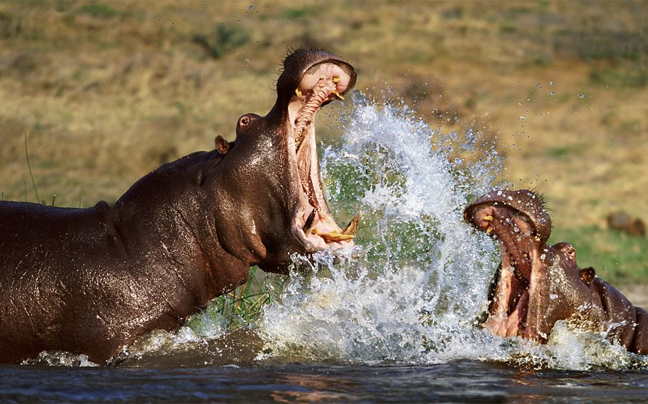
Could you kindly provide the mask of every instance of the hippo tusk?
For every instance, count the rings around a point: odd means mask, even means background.
[[[310,233],[318,236],[322,238],[326,243],[335,242],[346,241],[354,239],[354,235],[355,231],[354,227],[350,228],[356,219],[356,223],[355,227],[357,228],[357,220],[354,215],[354,218],[346,229],[341,233],[337,230],[326,232],[322,232],[316,227],[312,229]]]
[[[354,236],[357,230],[358,225],[360,216],[359,217],[359,213],[356,213],[349,223],[343,231],[341,234]]]
[[[323,233],[319,233],[316,228],[312,231],[328,243],[332,242],[336,242],[352,240],[354,237],[354,235],[348,234],[339,233],[338,231],[334,231]]]
[[[336,98],[340,100],[344,101],[344,97],[336,90],[332,90],[331,93],[331,94],[335,95]]]
[[[303,233],[307,233],[309,228],[311,227],[314,221],[316,211],[317,210],[313,209],[312,210],[305,222],[302,228],[302,230],[305,232]]]

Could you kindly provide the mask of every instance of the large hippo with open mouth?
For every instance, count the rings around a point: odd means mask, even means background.
[[[272,272],[287,272],[290,255],[352,245],[356,221],[343,231],[332,218],[323,193],[317,157],[314,121],[316,113],[322,106],[343,96],[355,85],[356,75],[352,66],[333,54],[315,50],[297,50],[285,58],[283,71],[278,80],[276,103],[266,116],[247,114],[238,119],[235,142],[230,143],[218,137],[215,150],[194,153],[162,166],[138,181],[111,207],[103,201],[88,209],[60,208],[28,203],[0,202],[0,362],[20,362],[47,349],[86,354],[92,362],[103,363],[139,337],[155,329],[177,330],[186,317],[206,306],[210,300],[246,282],[252,264]]]
[[[551,220],[540,197],[528,190],[497,190],[480,197],[464,210],[464,220],[493,237],[499,242],[502,259],[501,265],[496,274],[492,287],[490,304],[484,326],[495,334],[503,337],[518,336],[539,342],[546,342],[555,323],[560,320],[568,320],[571,326],[587,331],[603,333],[612,341],[616,341],[633,353],[648,354],[648,314],[644,309],[635,307],[614,287],[597,277],[593,268],[578,268],[574,246],[563,242],[550,246],[546,244],[551,232]]]

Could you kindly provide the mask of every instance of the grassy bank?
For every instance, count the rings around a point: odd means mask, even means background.
[[[25,156],[23,135],[28,134],[31,166],[41,201],[66,206],[89,206],[102,199],[113,203],[133,182],[161,164],[196,150],[212,148],[215,135],[233,139],[235,120],[245,112],[266,113],[274,101],[273,85],[286,49],[297,47],[323,47],[344,56],[359,72],[357,89],[371,96],[401,98],[433,126],[445,132],[474,128],[496,142],[505,167],[499,179],[516,187],[538,187],[547,197],[554,220],[556,236],[576,244],[582,264],[595,266],[601,274],[630,282],[647,277],[648,263],[641,259],[645,239],[620,241],[606,228],[605,217],[618,209],[646,220],[648,133],[648,5],[642,1],[504,1],[500,2],[406,1],[304,1],[181,1],[102,0],[0,1],[0,191],[2,199],[35,201]],[[337,136],[337,109],[330,108],[319,119],[319,136]]]

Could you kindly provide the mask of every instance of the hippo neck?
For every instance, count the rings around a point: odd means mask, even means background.
[[[215,151],[194,153],[162,166],[138,181],[116,202],[112,210],[113,222],[125,244],[125,249],[132,260],[142,265],[162,265],[166,270],[177,272],[181,289],[187,289],[201,307],[214,297],[235,288],[247,280],[249,271],[249,263],[234,257],[222,248],[214,225],[213,202],[209,189],[204,188],[204,179],[222,161],[222,155]]]

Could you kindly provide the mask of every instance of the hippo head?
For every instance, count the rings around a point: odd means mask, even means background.
[[[325,197],[320,176],[315,137],[315,115],[321,107],[337,99],[344,100],[343,95],[352,89],[356,80],[356,73],[351,65],[331,53],[317,50],[297,50],[285,58],[281,75],[276,84],[277,98],[274,106],[265,117],[249,113],[240,117],[237,124],[235,141],[230,144],[217,138],[217,149],[224,155],[209,179],[216,216],[216,230],[219,242],[227,252],[241,260],[273,272],[286,272],[291,253],[309,253],[332,248],[339,248],[352,245],[357,219],[342,230],[332,217]]]
[[[576,251],[570,244],[562,242],[550,247],[546,244],[551,232],[551,220],[540,197],[529,190],[495,190],[481,197],[467,207],[464,212],[464,219],[478,229],[485,232],[498,241],[501,254],[501,265],[492,284],[490,305],[484,326],[495,334],[504,337],[517,336],[545,343],[556,321],[572,318],[581,309],[586,307],[593,308],[600,306],[600,302],[588,287],[595,275],[592,268],[580,270],[576,262]],[[583,315],[590,315],[595,322],[600,316],[600,310],[591,310]]]

